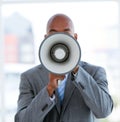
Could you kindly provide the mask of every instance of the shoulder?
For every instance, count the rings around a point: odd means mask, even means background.
[[[21,82],[26,83],[32,84],[32,86],[35,86],[35,84],[37,88],[39,86],[40,88],[42,83],[43,85],[43,81],[45,85],[48,81],[48,72],[42,65],[38,65],[34,67],[29,69],[30,70],[26,70],[26,71],[22,73],[20,77],[21,77]],[[28,82],[25,82],[26,81]]]
[[[39,70],[39,68],[40,70],[42,66],[40,65],[36,65],[38,66],[35,66],[23,72],[22,74],[27,74],[35,72]]]
[[[44,67],[40,64],[41,65],[37,65],[23,72],[21,75],[31,75],[32,76],[36,74],[41,74],[41,73],[46,71]]]
[[[81,67],[90,74],[93,75],[98,71],[100,70],[101,71],[105,72],[105,70],[102,66],[98,66],[87,62],[81,61],[80,64]]]
[[[96,65],[83,61],[81,61],[80,64],[81,68],[82,67],[95,68],[103,68],[103,67]]]

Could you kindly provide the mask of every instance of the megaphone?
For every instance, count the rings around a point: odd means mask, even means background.
[[[63,33],[57,33],[50,35],[42,41],[42,42],[39,48],[39,58],[41,63],[48,71],[53,73],[56,74],[65,74],[73,70],[78,64],[80,60],[81,56],[81,50],[80,46],[76,40],[70,35]]]

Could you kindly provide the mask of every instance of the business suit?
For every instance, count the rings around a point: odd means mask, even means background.
[[[79,69],[77,75],[75,76],[71,73],[69,73],[67,81],[65,90],[65,94],[62,106],[62,108],[59,101],[57,89],[55,92],[55,100],[50,100],[50,98],[46,89],[46,86],[49,80],[48,77],[48,71],[41,65],[35,67],[25,72],[21,75],[20,90],[20,94],[18,102],[18,110],[15,117],[15,122],[94,122],[95,117],[99,118],[103,118],[107,116],[111,113],[113,106],[113,102],[110,95],[109,94],[108,89],[108,85],[105,72],[103,68],[86,63],[81,61]]]

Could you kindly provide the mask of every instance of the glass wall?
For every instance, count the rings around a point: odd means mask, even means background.
[[[120,122],[120,117],[118,114],[120,111],[120,100],[119,102],[120,97],[119,92],[120,84],[119,79],[120,81],[120,55],[119,57],[120,51],[119,24],[119,3],[110,1],[96,2],[91,1],[89,2],[79,2],[43,3],[15,3],[1,4],[1,20],[2,26],[1,31],[2,29],[1,40],[3,45],[3,53],[4,61],[2,65],[2,71],[3,70],[2,74],[4,74],[4,82],[0,81],[1,86],[0,93],[1,91],[0,102],[0,112],[2,116],[0,116],[0,122],[14,122],[14,116],[16,112],[18,95],[19,91],[19,84],[20,80],[19,78],[21,73],[34,66],[40,64],[38,56],[38,50],[40,44],[44,38],[47,20],[55,13],[64,13],[71,17],[75,25],[75,30],[78,34],[78,41],[81,47],[82,51],[82,60],[86,61],[90,63],[104,67],[106,69],[109,82],[109,86],[110,92],[114,100],[115,106],[113,111],[111,115],[105,119],[98,120],[98,121],[109,122]]]

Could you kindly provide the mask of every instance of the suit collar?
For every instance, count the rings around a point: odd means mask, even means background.
[[[58,91],[56,90],[55,89],[56,100],[55,98],[56,103],[56,107],[59,114],[61,114],[59,113],[63,114],[67,106],[68,105],[72,95],[75,88],[75,87],[72,82],[71,79],[71,73],[69,73],[67,81],[65,88],[65,92],[63,101],[62,106],[59,99]]]
[[[72,74],[73,73],[69,73],[68,78],[66,85],[64,97],[62,107],[62,108],[61,110],[60,103],[58,96],[58,92],[57,94],[57,98],[58,102],[57,102],[56,106],[59,112],[60,114],[60,111],[63,116],[65,110],[69,104],[70,99],[71,99],[75,89],[76,89],[76,85],[74,84],[76,84],[74,80],[76,79],[78,82],[80,79],[79,80],[80,76],[82,81],[83,78],[81,76],[80,70],[79,68],[78,73],[75,79],[74,78]],[[80,62],[79,66],[80,64],[80,67],[83,67],[84,69],[85,63],[84,62]]]
[[[72,95],[75,88],[75,87],[72,82],[71,79],[72,77],[70,72],[68,78],[66,85],[64,97],[62,107],[62,112],[63,114],[65,110],[68,105]]]

